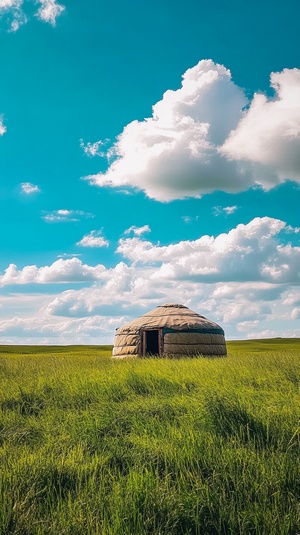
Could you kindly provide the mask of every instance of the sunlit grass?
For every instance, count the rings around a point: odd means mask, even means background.
[[[111,360],[111,347],[0,347],[0,492],[1,496],[0,533],[4,535],[151,535],[220,534],[297,535],[299,531],[299,416],[300,340],[277,340],[268,341],[228,342],[228,358],[139,359]]]

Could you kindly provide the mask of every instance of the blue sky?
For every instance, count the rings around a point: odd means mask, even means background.
[[[229,339],[300,335],[300,214],[300,94],[299,3],[295,0],[254,2],[193,1],[114,2],[47,0],[0,0],[1,77],[0,90],[0,254],[0,343],[112,343],[115,328],[165,301],[182,303],[222,325]]]

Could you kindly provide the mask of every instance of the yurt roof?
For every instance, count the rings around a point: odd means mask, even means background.
[[[116,331],[120,334],[123,333],[137,333],[141,330],[146,329],[150,329],[169,328],[173,330],[183,331],[188,330],[194,330],[200,332],[210,332],[224,334],[223,329],[217,324],[203,316],[193,311],[184,305],[173,303],[168,303],[159,306],[143,315],[127,323]]]

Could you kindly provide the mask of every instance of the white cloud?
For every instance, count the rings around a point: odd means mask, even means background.
[[[228,339],[264,336],[299,336],[300,303],[299,282],[300,248],[284,244],[284,233],[292,231],[283,221],[266,217],[253,219],[246,225],[238,225],[229,232],[215,236],[202,236],[197,240],[183,241],[166,246],[160,246],[137,237],[120,240],[119,251],[125,255],[127,263],[121,262],[110,268],[100,264],[93,266],[84,263],[78,258],[59,259],[49,266],[25,266],[22,270],[11,264],[0,277],[1,287],[9,286],[9,293],[0,299],[3,305],[0,311],[0,343],[35,340],[45,344],[48,339],[56,343],[97,343],[112,343],[114,328],[164,302],[178,302],[186,305],[220,324],[225,330]],[[54,294],[50,295],[38,294],[25,297],[18,293],[20,284],[34,285],[51,284]],[[60,285],[71,283],[74,289],[62,291]]]
[[[80,282],[89,281],[93,281],[101,279],[106,271],[105,267],[103,265],[99,264],[93,267],[82,263],[80,259],[74,257],[70,259],[59,259],[49,266],[38,267],[35,265],[26,266],[22,269],[18,270],[16,265],[12,264],[6,269],[3,275],[0,275],[0,286],[27,284],[46,284]]]
[[[4,344],[9,344],[18,343],[21,339],[23,344],[41,344],[45,345],[54,344],[73,344],[75,339],[80,344],[87,344],[92,343],[99,344],[103,344],[111,342],[111,333],[126,320],[123,316],[116,316],[112,318],[101,316],[97,316],[85,318],[60,318],[48,316],[42,309],[38,315],[24,318],[16,316],[0,321],[0,342]]]
[[[86,177],[90,182],[102,186],[131,186],[144,190],[148,196],[163,201],[190,196],[196,196],[217,189],[226,189],[226,191],[238,191],[241,187],[241,177],[237,175],[235,164],[229,161],[218,152],[217,146],[224,142],[229,133],[236,125],[241,115],[241,111],[247,101],[242,90],[232,83],[230,72],[221,65],[214,64],[211,60],[203,60],[183,75],[182,88],[176,91],[166,91],[162,100],[153,106],[153,116],[141,122],[135,121],[127,125],[119,136],[113,148],[116,158],[106,173]]]
[[[27,17],[22,8],[23,6],[23,0],[0,0],[0,15],[7,15],[9,27],[9,32],[14,32],[18,30],[21,26],[27,22]]]
[[[271,74],[271,85],[276,93],[275,98],[268,98],[262,94],[255,94],[250,106],[237,126],[231,133],[221,149],[222,153],[235,160],[241,160],[262,165],[256,172],[256,182],[260,184],[267,189],[272,187],[278,183],[290,179],[300,182],[300,69],[285,69],[281,72]],[[262,170],[267,167],[267,174]]]
[[[83,255],[80,253],[64,253],[56,256],[58,257],[56,258],[64,258],[62,259],[70,258],[79,257]]]
[[[285,290],[281,284],[267,283],[259,281],[257,282],[247,282],[247,281],[242,284],[234,282],[224,283],[217,283],[214,287],[211,297],[216,301],[220,300],[224,303],[231,302],[244,302],[246,297],[248,302],[258,302],[262,301],[265,303],[271,301],[277,300]]]
[[[217,190],[232,192],[244,191],[257,183],[267,189],[287,179],[300,180],[299,166],[300,120],[300,69],[286,69],[281,73],[271,73],[271,82],[277,93],[276,98],[268,100],[264,95],[255,95],[249,109],[245,109],[247,101],[243,90],[232,82],[230,70],[210,60],[202,60],[194,67],[186,71],[183,76],[182,87],[176,91],[167,91],[161,100],[153,106],[153,116],[141,122],[133,121],[126,126],[109,152],[116,157],[106,172],[85,177],[92,185],[118,187],[129,186],[143,190],[149,197],[164,201],[202,195]]]
[[[151,232],[149,225],[145,225],[141,227],[132,226],[124,231],[124,234],[129,234],[132,232],[134,235],[139,236],[140,236],[145,233]]]
[[[86,155],[90,157],[99,156],[103,157],[106,156],[106,152],[99,150],[100,148],[108,142],[108,140],[103,141],[101,140],[97,141],[93,143],[89,142],[85,144],[83,140],[84,139],[80,139],[80,146],[83,150]]]
[[[250,321],[255,317],[255,321],[264,320],[268,314],[271,315],[271,306],[260,302],[258,303],[248,303],[245,308],[245,301],[241,300],[240,302],[233,301],[227,305],[223,313],[223,321],[228,324],[235,322]]]
[[[221,215],[231,215],[239,208],[235,205],[233,206],[229,206],[225,207],[219,206],[214,207],[213,211],[214,215],[218,216]]]
[[[273,285],[273,288],[283,284],[300,284],[300,247],[281,244],[281,233],[285,231],[286,224],[279,220],[266,217],[254,219],[247,224],[240,224],[228,232],[217,236],[203,236],[196,240],[188,240],[165,246],[157,245],[137,237],[120,239],[116,252],[120,253],[132,264],[128,266],[122,262],[110,270],[101,265],[90,267],[76,257],[58,260],[51,265],[39,268],[35,265],[27,266],[20,270],[12,263],[0,278],[0,285],[17,284],[63,282],[106,280],[109,288],[111,276],[114,289],[118,286],[115,279],[116,273],[121,280],[123,291],[127,283],[137,274],[139,278],[150,278],[159,290],[167,281],[172,282],[187,281],[203,283],[225,283],[222,287],[222,297],[225,298],[226,283],[248,282],[250,281]],[[94,231],[85,240],[86,246],[105,246],[100,231]],[[287,304],[296,304],[289,295]]]
[[[93,218],[95,214],[85,212],[80,210],[74,210],[61,209],[43,214],[42,219],[46,222],[54,223],[59,222],[76,222],[83,218]]]
[[[0,116],[0,136],[4,135],[6,133],[7,129],[3,122],[3,116]]]
[[[198,221],[199,217],[200,216],[182,216],[181,218],[185,223],[189,224],[193,222],[194,221]]]
[[[56,0],[37,0],[40,5],[40,6],[36,14],[37,17],[41,20],[45,22],[47,22],[55,26],[57,17],[65,10],[65,7],[57,3],[56,4]]]
[[[20,0],[0,0],[0,9],[7,9],[15,6],[20,4],[21,3]]]
[[[21,189],[22,193],[24,193],[28,195],[35,193],[40,192],[40,190],[39,186],[36,185],[29,182],[23,182],[25,183],[21,183]]]
[[[289,225],[286,226],[286,230],[287,232],[291,231],[293,233],[299,233],[300,231],[300,227],[293,227]]]
[[[265,217],[263,218],[256,218],[246,225],[241,224],[226,234],[222,234],[216,237],[210,236],[205,236],[193,241],[184,241],[166,246],[157,246],[148,241],[131,238],[121,239],[117,251],[133,262],[152,263],[161,265],[154,275],[157,280],[167,279],[172,280],[190,279],[209,282],[247,280],[260,280],[268,282],[291,282],[295,283],[300,281],[300,247],[294,247],[278,243],[276,238],[286,227],[285,223],[279,220]]]
[[[10,31],[15,32],[24,24],[28,22],[28,18],[24,10],[24,0],[0,0],[0,16],[6,15],[8,22],[10,25]],[[37,18],[54,26],[55,26],[57,17],[65,10],[64,6],[57,3],[56,0],[38,0],[34,3],[39,6],[35,14]]]
[[[110,244],[109,243],[102,235],[102,231],[92,230],[89,234],[84,236],[76,245],[86,247],[106,247]]]
[[[300,319],[300,307],[299,307],[292,309],[291,317],[293,320],[297,320]]]
[[[294,305],[300,306],[300,289],[296,290],[298,291],[295,291],[287,293],[284,303],[286,305]]]

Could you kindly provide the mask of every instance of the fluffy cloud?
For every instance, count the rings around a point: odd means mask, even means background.
[[[286,305],[294,305],[300,306],[300,290],[298,289],[299,290],[287,293],[284,303]]]
[[[86,247],[106,247],[110,244],[109,243],[102,235],[101,231],[94,230],[89,233],[89,234],[84,236],[76,245]]]
[[[59,259],[49,266],[38,267],[35,265],[26,266],[19,271],[15,265],[11,263],[2,276],[0,274],[0,286],[27,284],[38,284],[63,283],[93,281],[101,279],[106,270],[105,267],[99,264],[94,267],[83,264],[77,257],[66,259],[67,260]]]
[[[19,27],[27,22],[27,18],[25,14],[22,9],[23,4],[23,0],[0,0],[0,16],[7,15],[8,23],[12,32],[17,31]]]
[[[282,221],[266,217],[253,219],[246,225],[239,225],[227,233],[216,236],[202,236],[198,240],[178,242],[167,246],[158,246],[137,236],[120,240],[118,252],[123,254],[127,263],[121,262],[110,268],[101,265],[89,266],[77,258],[60,259],[46,267],[28,266],[18,270],[15,265],[10,265],[0,277],[1,287],[9,286],[9,293],[3,299],[3,306],[0,310],[0,343],[12,343],[20,337],[28,342],[36,340],[44,344],[51,339],[53,343],[95,342],[102,343],[113,342],[114,328],[164,302],[180,302],[221,324],[224,328],[228,338],[271,336],[296,336],[299,331],[300,289],[300,247],[283,244],[293,230]],[[52,284],[54,295],[34,294],[25,298],[17,291],[20,284]],[[78,289],[59,291],[60,285],[76,283]],[[15,315],[21,310],[23,314],[22,318]]]
[[[48,316],[41,311],[39,315],[26,318],[15,317],[5,320],[0,321],[0,339],[2,343],[10,344],[20,340],[25,344],[73,344],[75,339],[79,344],[87,344],[91,343],[100,344],[104,344],[111,341],[111,333],[126,320],[125,316],[116,316],[112,318],[101,316],[97,316],[86,318],[57,318]]]
[[[54,223],[59,222],[76,222],[83,218],[93,218],[94,214],[89,213],[79,210],[74,210],[61,209],[43,214],[42,219],[46,222]]]
[[[22,3],[22,0],[0,0],[0,9],[7,9],[18,6]]]
[[[28,182],[23,182],[25,183],[21,183],[21,190],[23,194],[29,195],[35,193],[40,192],[40,190],[39,186],[36,185]]]
[[[271,85],[276,94],[274,99],[268,99],[264,94],[255,94],[250,106],[237,126],[231,133],[221,149],[222,153],[234,160],[242,160],[262,165],[256,172],[256,181],[267,189],[288,178],[300,182],[300,69],[284,69],[281,73],[271,73]],[[264,166],[268,171],[264,174]]]
[[[285,223],[279,220],[265,217],[263,218],[256,218],[246,225],[241,224],[226,234],[222,234],[216,237],[210,236],[205,236],[193,241],[184,241],[167,246],[157,246],[148,241],[131,238],[121,239],[117,251],[133,262],[141,262],[159,265],[154,275],[156,279],[161,281],[165,279],[174,280],[190,279],[203,282],[260,280],[268,282],[295,283],[300,282],[300,247],[279,244],[275,238],[286,228]]]
[[[134,235],[139,236],[140,236],[145,233],[151,232],[149,225],[145,225],[141,227],[132,226],[124,231],[124,234],[129,234],[132,232]]]
[[[29,20],[24,10],[24,0],[0,0],[0,16],[6,16],[11,31],[15,32],[24,24]],[[55,26],[57,17],[65,10],[65,7],[57,3],[56,0],[38,0],[34,3],[40,6],[37,9],[35,16],[41,20]]]
[[[293,309],[291,314],[291,318],[295,320],[298,319],[300,319],[300,308],[298,307]]]
[[[55,26],[57,17],[65,10],[65,7],[57,3],[56,4],[56,0],[37,0],[40,5],[40,6],[36,14],[37,17],[41,20],[45,22],[47,22]]]
[[[217,147],[224,142],[229,133],[236,125],[241,116],[241,111],[247,102],[242,90],[232,82],[230,73],[224,66],[215,64],[210,60],[204,60],[184,74],[181,90],[165,92],[162,100],[153,106],[153,116],[142,122],[134,121],[126,126],[113,148],[116,158],[106,173],[86,177],[90,182],[97,185],[124,186],[129,185],[144,190],[148,196],[163,201],[201,194],[217,189],[226,189],[226,191],[238,191],[241,187],[241,178],[237,174],[236,165],[219,154]]]
[[[0,277],[0,285],[37,283],[44,284],[55,282],[106,281],[107,287],[120,292],[129,292],[136,283],[136,278],[141,281],[145,279],[154,281],[158,289],[168,281],[174,282],[185,281],[209,283],[258,281],[267,284],[300,284],[300,247],[281,243],[281,232],[286,232],[287,226],[283,221],[267,217],[253,219],[247,224],[240,224],[228,232],[215,237],[205,235],[196,240],[188,240],[165,246],[156,245],[138,237],[120,239],[116,252],[122,254],[131,264],[119,263],[115,268],[107,269],[102,265],[90,266],[83,264],[81,260],[75,257],[67,259],[59,259],[50,266],[38,267],[34,265],[19,270],[12,263]],[[84,238],[85,246],[103,246],[108,244],[98,231],[93,231]],[[293,302],[289,296],[290,304],[295,304],[297,300]],[[142,291],[146,285],[141,284]],[[226,284],[222,290],[226,290]]]
[[[180,302],[218,322],[224,327],[227,338],[250,338],[280,336],[299,336],[299,310],[284,304],[287,294],[285,285],[269,285],[261,282],[233,283],[201,284],[190,281],[167,281],[158,288],[156,283],[150,276],[151,272],[140,267],[134,269],[123,264],[119,264],[109,272],[109,277],[104,276],[100,287],[95,287],[65,291],[55,296],[39,294],[28,296],[22,306],[23,316],[20,318],[20,299],[24,301],[24,296],[12,293],[3,300],[4,305],[0,312],[0,343],[15,343],[20,340],[24,343],[100,343],[112,343],[115,328],[161,303],[171,301]]]
[[[7,130],[6,127],[3,122],[3,118],[4,117],[0,116],[0,136],[1,136],[5,134]]]
[[[184,72],[181,89],[167,91],[161,100],[153,106],[153,116],[142,121],[133,121],[126,126],[109,152],[110,157],[114,152],[114,159],[106,172],[85,177],[91,184],[111,187],[130,186],[143,190],[149,197],[164,201],[200,195],[217,190],[232,192],[243,191],[256,184],[269,188],[287,179],[300,180],[299,168],[300,118],[300,69],[286,69],[281,73],[272,73],[271,82],[277,96],[269,100],[264,95],[256,94],[247,110],[248,102],[242,89],[232,82],[230,70],[210,60],[202,60],[196,66]]]

